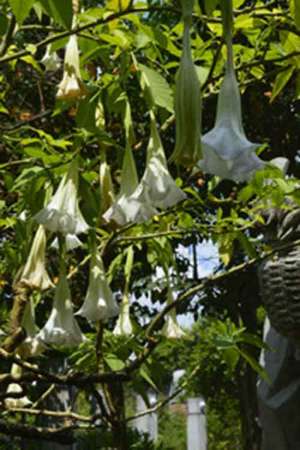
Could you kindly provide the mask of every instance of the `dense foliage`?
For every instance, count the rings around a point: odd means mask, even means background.
[[[283,155],[290,160],[289,178],[274,166],[266,164],[249,179],[240,183],[205,173],[193,164],[186,167],[174,163],[176,124],[179,129],[177,93],[184,76],[177,76],[182,50],[183,23],[180,2],[148,0],[71,1],[51,0],[0,0],[0,174],[0,325],[3,331],[0,352],[0,432],[18,439],[43,439],[65,443],[93,438],[94,433],[105,433],[107,444],[119,449],[146,448],[132,432],[126,437],[124,396],[130,391],[144,395],[149,387],[160,392],[159,400],[163,405],[173,369],[186,368],[185,390],[192,395],[203,393],[209,404],[210,441],[214,449],[232,449],[228,429],[222,430],[222,416],[228,424],[241,418],[231,432],[240,448],[253,449],[260,439],[256,429],[255,380],[257,371],[263,376],[257,361],[261,344],[259,338],[264,312],[260,307],[254,264],[271,250],[262,237],[267,227],[264,211],[273,207],[286,209],[299,202],[299,169],[300,25],[300,0],[233,0],[234,14],[233,48],[235,68],[242,97],[243,124],[249,141],[260,143],[255,151],[264,162]],[[191,29],[191,49],[202,97],[202,133],[213,129],[216,113],[217,95],[224,79],[224,68],[227,58],[220,7],[223,0],[201,0],[194,5]],[[114,205],[131,194],[138,183],[145,179],[149,160],[153,161],[155,150],[158,156],[152,172],[148,170],[149,185],[156,186],[162,171],[171,193],[160,198],[154,188],[150,199],[142,193],[142,208],[125,218]],[[217,247],[220,259],[213,275],[207,279],[198,274],[203,241],[210,241]],[[28,260],[36,235],[39,256],[46,257],[47,276],[43,273],[43,284],[28,281],[33,262]],[[79,400],[70,406],[71,412],[57,406],[46,393],[53,386],[74,389]],[[63,297],[70,334],[57,341],[48,319],[56,321],[53,306],[55,310]],[[98,280],[102,282],[101,295],[110,301],[97,311],[84,305],[87,288],[94,299]],[[199,321],[191,331],[183,332],[176,322],[175,309],[178,315],[190,312]],[[59,191],[64,193],[54,201],[68,214],[63,221],[43,210]],[[199,112],[197,108],[179,119],[183,131]],[[75,224],[69,219],[71,202],[77,215]],[[51,222],[50,228],[43,232],[40,224]],[[82,313],[74,324],[73,309]],[[197,78],[193,77],[194,91],[198,95]],[[251,409],[243,415],[250,399]]]

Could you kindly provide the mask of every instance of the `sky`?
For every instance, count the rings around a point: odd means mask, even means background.
[[[197,245],[196,254],[197,252],[197,263],[198,275],[199,279],[204,278],[210,275],[219,264],[219,260],[217,248],[211,241],[205,241]],[[178,322],[182,327],[186,328],[190,328],[194,322],[193,315],[192,313],[185,313],[177,316]],[[184,257],[190,260],[194,259],[193,258],[193,251],[192,246],[188,248],[181,245],[179,245],[178,252]],[[153,306],[147,296],[142,296],[144,297],[139,298],[139,303],[146,306]],[[155,279],[159,279],[164,277],[163,269],[159,267],[156,271]],[[187,274],[187,277],[193,278],[193,269],[192,264]],[[155,304],[155,308],[159,310],[164,306],[157,302]]]

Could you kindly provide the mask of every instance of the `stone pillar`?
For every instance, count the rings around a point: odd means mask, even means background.
[[[134,420],[133,425],[134,428],[143,433],[147,433],[152,441],[156,442],[158,434],[158,421],[157,412],[146,414]],[[136,414],[141,413],[148,409],[148,408],[141,396],[137,396],[136,401]],[[157,401],[156,394],[152,393],[148,395],[150,407],[154,405]]]
[[[202,397],[197,397],[195,398],[189,398],[187,401],[188,418],[187,419],[187,450],[207,450],[207,429],[205,411],[205,403]]]

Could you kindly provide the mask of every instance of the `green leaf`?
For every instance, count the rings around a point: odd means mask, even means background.
[[[104,359],[105,359],[105,361],[110,368],[111,370],[116,371],[122,370],[125,366],[125,363],[121,360],[114,354],[107,354]]]
[[[133,264],[134,256],[134,252],[132,244],[128,249],[127,253],[126,264],[125,262],[124,272],[126,280],[127,285],[128,284],[130,280]]]
[[[94,132],[96,128],[96,111],[97,103],[98,99],[84,98],[86,99],[84,99],[80,101],[76,116],[76,122],[78,126],[78,127],[83,128],[91,132]]]
[[[254,370],[259,374],[261,378],[269,382],[270,382],[270,379],[268,374],[267,373],[260,364],[257,363],[257,362],[250,354],[243,350],[239,348],[238,350],[240,354],[247,362],[252,368]]]
[[[70,29],[72,25],[72,19],[73,15],[72,10],[72,0],[40,0],[40,2],[46,12],[54,21],[63,26]]]
[[[8,24],[8,20],[6,16],[4,14],[0,13],[0,35],[2,35],[6,33],[6,31]]]
[[[238,232],[237,234],[237,238],[239,241],[242,247],[248,256],[252,258],[256,258],[258,256],[255,248],[248,237],[243,233],[242,232]]]
[[[300,0],[294,0],[295,8],[295,12],[294,14],[296,25],[299,29],[300,27]]]
[[[173,114],[174,110],[174,102],[171,88],[167,82],[159,73],[148,67],[142,64],[138,64],[138,67],[142,73],[141,84],[143,89],[150,94],[150,102],[158,106],[162,107],[166,109]]]
[[[290,0],[290,8],[291,14],[293,17],[295,21],[297,27],[300,28],[300,0]]]
[[[150,376],[148,372],[150,371],[144,367],[143,366],[140,370],[140,374],[143,379],[144,377],[144,379],[154,390],[158,391],[158,388]]]
[[[29,14],[30,11],[35,1],[36,0],[9,0],[10,5],[19,25],[20,24],[24,23],[23,22]]]
[[[276,78],[275,81],[273,88],[272,95],[270,101],[272,102],[279,94],[284,88],[290,79],[293,73],[295,68],[293,66],[289,66],[284,71],[279,73]]]

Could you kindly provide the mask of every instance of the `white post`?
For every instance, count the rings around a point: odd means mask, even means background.
[[[198,397],[196,398],[189,398],[187,401],[188,418],[187,419],[187,442],[188,440],[187,450],[207,450],[207,431],[205,411],[205,403],[202,397]]]
[[[155,442],[157,440],[158,432],[158,421],[157,412],[146,414],[134,420],[133,426],[141,432],[149,434],[150,439]],[[136,396],[136,414],[141,413],[147,410],[148,408],[145,403],[141,396]],[[150,407],[156,403],[156,395],[151,393],[149,396]]]

